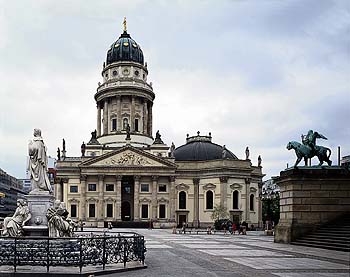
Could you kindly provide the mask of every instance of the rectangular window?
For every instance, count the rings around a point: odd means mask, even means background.
[[[138,132],[139,130],[139,125],[138,127],[139,123],[138,125],[138,119],[135,119],[135,131]]]
[[[141,207],[141,217],[144,218],[148,218],[148,205],[143,204]]]
[[[96,184],[88,184],[88,191],[96,191]]]
[[[107,204],[107,217],[113,217],[113,204]]]
[[[77,193],[78,191],[78,186],[70,186],[70,193]]]
[[[141,192],[149,192],[149,184],[141,184]]]
[[[70,217],[77,217],[77,205],[75,204],[71,204],[71,208]]]
[[[159,184],[159,192],[166,192],[167,190],[167,186],[164,184]]]
[[[114,118],[112,120],[112,131],[116,131],[117,129],[117,120],[118,119]]]
[[[114,191],[114,184],[106,184],[106,191]]]
[[[166,206],[164,204],[160,204],[159,207],[159,218],[166,218]]]
[[[95,204],[89,204],[89,217],[95,217]]]

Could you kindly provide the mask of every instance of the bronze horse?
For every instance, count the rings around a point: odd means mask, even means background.
[[[289,150],[294,149],[297,157],[297,159],[294,165],[295,168],[298,165],[302,158],[304,158],[305,164],[306,166],[307,164],[307,159],[311,159],[312,157],[317,156],[319,160],[319,165],[317,166],[322,166],[323,162],[327,162],[328,165],[331,166],[332,162],[330,159],[331,151],[329,148],[321,146],[315,146],[315,151],[314,151],[309,147],[300,143],[295,141],[292,141],[288,143],[286,148]]]

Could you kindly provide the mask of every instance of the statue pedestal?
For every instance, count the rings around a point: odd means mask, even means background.
[[[323,167],[306,167],[290,168],[281,172],[279,177],[276,179],[276,183],[280,188],[280,220],[275,230],[275,242],[288,243],[292,242],[301,237],[316,230],[320,226],[327,224],[331,221],[344,214],[350,212],[350,202],[348,196],[350,192],[350,172],[345,168],[334,166],[327,166]]]
[[[49,233],[48,231],[48,227],[46,226],[24,226],[23,228],[24,232],[24,236],[27,237],[27,236],[31,237],[42,236],[48,237]]]
[[[29,208],[31,214],[31,218],[28,224],[29,227],[39,227],[42,229],[43,227],[47,228],[48,224],[47,220],[46,215],[48,208],[53,207],[54,199],[55,199],[53,195],[48,192],[44,191],[45,192],[37,192],[30,194],[26,196],[28,204],[28,208]]]

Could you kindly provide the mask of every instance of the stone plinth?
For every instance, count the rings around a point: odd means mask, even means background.
[[[48,223],[47,220],[46,215],[48,208],[52,207],[54,202],[54,197],[53,195],[48,193],[49,192],[39,192],[34,194],[30,194],[26,196],[28,202],[28,206],[31,213],[31,218],[28,224],[26,225],[30,226],[45,227],[47,228]]]
[[[275,242],[289,243],[306,234],[313,231],[321,225],[325,224],[347,212],[350,212],[350,171],[341,167],[330,167],[307,167],[291,168],[281,172],[279,177],[276,180],[277,185],[280,186],[280,220],[275,232]]]

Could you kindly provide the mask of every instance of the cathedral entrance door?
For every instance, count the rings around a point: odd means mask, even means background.
[[[134,217],[133,215],[134,199],[134,180],[133,176],[123,176],[122,180],[121,193],[121,217],[122,221],[132,221]]]
[[[187,221],[187,215],[181,214],[179,215],[178,216],[178,227],[182,227],[185,222],[186,225]]]
[[[129,202],[125,201],[123,203],[122,201],[121,212],[121,219],[124,221],[130,221],[131,219],[131,207]]]

